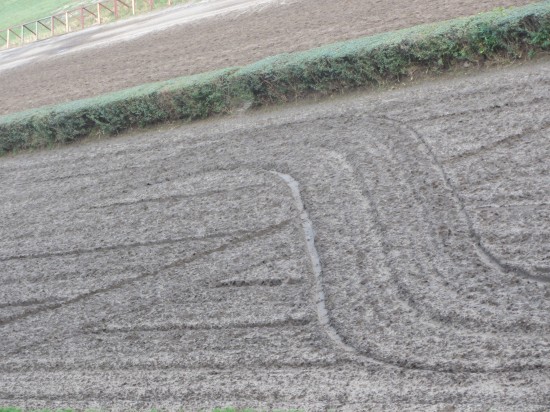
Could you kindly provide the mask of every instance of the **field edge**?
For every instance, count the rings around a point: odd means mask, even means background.
[[[91,98],[0,116],[0,155],[21,150],[42,148],[67,143],[94,135],[114,135],[133,128],[141,128],[169,121],[190,121],[233,112],[244,107],[253,107],[298,100],[315,94],[323,96],[368,86],[396,83],[413,71],[440,72],[470,64],[482,65],[487,62],[501,63],[532,57],[538,52],[550,50],[550,0],[516,8],[502,9],[467,17],[390,32],[324,46],[307,51],[273,56],[243,67],[236,67],[139,86]]]

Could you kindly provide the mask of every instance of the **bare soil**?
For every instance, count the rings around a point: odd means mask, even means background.
[[[216,406],[363,411],[547,411],[550,404],[550,133],[550,67],[547,61],[403,89],[251,114],[2,159],[0,173],[0,404],[34,408],[207,410]]]
[[[261,2],[257,6],[223,15],[196,20],[125,41],[56,56],[53,48],[51,56],[30,59],[23,65],[0,72],[0,114],[4,114],[100,94],[148,82],[168,79],[230,66],[247,64],[274,54],[304,50],[325,44],[429,22],[433,22],[490,10],[496,7],[528,4],[529,0],[352,0],[345,1],[325,0],[277,0],[270,3]]]

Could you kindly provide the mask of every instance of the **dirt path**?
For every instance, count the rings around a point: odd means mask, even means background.
[[[3,159],[0,163],[0,363],[0,404],[34,408],[203,410],[226,405],[264,409],[431,411],[472,410],[545,411],[550,403],[550,362],[550,188],[548,184],[550,149],[550,66],[544,62],[415,86],[407,89],[250,114]]]
[[[88,29],[56,37],[43,41],[33,43],[1,52],[0,71],[6,70],[33,62],[44,60],[54,55],[58,56],[93,48],[102,47],[110,44],[127,41],[175,26],[237,12],[242,12],[249,8],[253,9],[274,1],[272,0],[205,0],[201,1],[191,0],[189,2],[169,8],[165,8],[103,26],[95,26]]]
[[[528,4],[529,0],[386,0],[350,0],[345,2],[330,0],[280,0],[266,1],[225,0],[176,10],[176,18],[172,18],[165,11],[153,17],[144,18],[143,25],[135,22],[122,22],[117,26],[92,29],[63,40],[56,39],[33,46],[27,50],[0,53],[0,66],[13,68],[0,71],[0,114],[91,96],[139,84],[236,65],[243,65],[273,54],[302,50],[337,41],[476,13],[503,6]],[[104,33],[113,34],[119,41],[106,46]],[[78,43],[83,44],[90,41],[96,46],[82,50]],[[120,28],[130,32],[122,34]],[[238,9],[227,13],[233,7]]]

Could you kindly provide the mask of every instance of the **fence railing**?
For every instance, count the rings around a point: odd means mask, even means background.
[[[34,21],[0,30],[0,49],[12,48],[36,41],[84,29],[91,26],[110,22],[118,19],[152,10],[157,7],[170,6],[176,3],[182,3],[189,0],[104,0],[62,12]]]

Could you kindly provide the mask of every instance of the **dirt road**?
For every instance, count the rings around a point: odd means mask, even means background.
[[[400,90],[242,116],[4,159],[0,163],[0,337],[0,404],[27,407],[165,408],[204,409],[216,406],[357,410],[482,411],[545,411],[550,403],[550,380],[550,121],[550,66],[545,62]]]
[[[49,58],[53,55],[58,56],[126,41],[180,25],[236,12],[241,12],[250,8],[257,9],[273,0],[234,0],[200,1],[195,0],[169,8],[165,8],[139,16],[122,20],[111,24],[92,27],[88,29],[52,38],[47,41],[34,42],[22,47],[12,48],[1,53],[0,72],[9,69]]]
[[[96,95],[140,84],[237,65],[243,65],[274,54],[303,50],[329,43],[395,29],[472,14],[502,6],[528,4],[529,0],[349,0],[345,2],[330,0],[220,0],[164,11],[153,16],[92,29],[63,38],[53,39],[22,49],[0,52],[0,115],[12,112]]]

